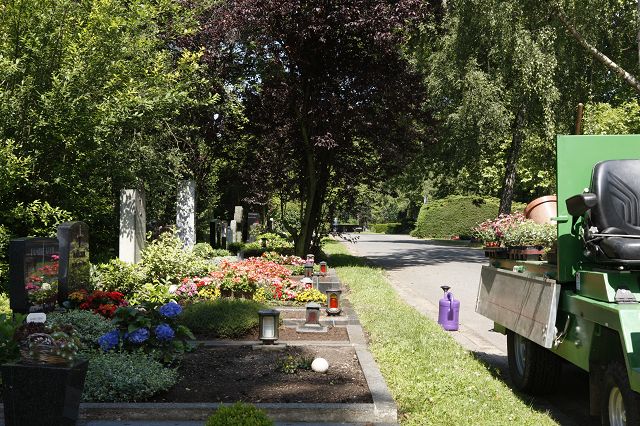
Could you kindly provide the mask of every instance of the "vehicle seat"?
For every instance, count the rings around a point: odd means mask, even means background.
[[[589,223],[598,229],[597,233],[606,234],[629,235],[640,235],[640,160],[611,160],[598,163],[594,166],[591,187],[591,191],[597,195],[598,202],[590,211]],[[624,261],[635,260],[640,260],[640,239],[619,237],[603,237],[598,244],[606,258],[612,261],[620,260]]]

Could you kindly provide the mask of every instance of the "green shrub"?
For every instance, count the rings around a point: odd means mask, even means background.
[[[232,254],[236,254],[240,252],[244,247],[244,243],[240,242],[233,242],[228,244],[228,252],[229,250]]]
[[[497,198],[489,197],[483,198],[475,196],[450,196],[440,200],[434,200],[422,206],[417,220],[415,229],[411,232],[412,236],[423,238],[449,238],[453,236],[471,236],[471,230],[479,223],[487,219],[494,219],[498,214],[499,202]],[[514,203],[512,207],[512,211],[524,210],[524,204]]]
[[[205,426],[226,426],[230,425],[237,426],[270,426],[275,423],[271,420],[270,420],[264,411],[250,404],[239,402],[229,406],[222,406],[211,416],[208,419]]]
[[[81,342],[86,349],[97,348],[98,346],[97,339],[104,334],[114,329],[113,325],[109,320],[98,314],[84,310],[71,310],[71,311],[60,313],[52,313],[47,315],[47,323],[51,326],[62,326],[68,324],[74,327]]]
[[[231,255],[231,251],[224,249],[214,249],[210,244],[206,243],[197,243],[193,248],[192,252],[194,255],[204,259],[212,259],[216,257],[222,257]]]
[[[8,316],[10,316],[12,312],[11,308],[10,307],[10,302],[9,295],[6,293],[0,293],[0,314],[4,314]]]
[[[73,219],[71,213],[60,208],[50,205],[47,201],[35,200],[28,204],[18,203],[11,212],[10,216],[14,222],[13,231],[20,235],[38,236],[47,237],[55,237],[57,232],[57,226],[61,223],[69,221]]]
[[[122,293],[127,297],[139,290],[145,280],[145,275],[139,264],[131,264],[116,258],[106,263],[101,264],[97,266],[93,279],[93,285],[97,290],[106,291],[117,291]]]
[[[142,267],[145,274],[147,282],[154,281],[166,281],[174,284],[178,284],[182,278],[189,276],[202,276],[207,274],[212,268],[211,263],[197,256],[190,250],[184,250],[182,242],[176,234],[175,229],[162,234],[155,240],[148,244],[142,252]]]
[[[232,338],[241,336],[246,334],[258,325],[258,311],[265,308],[265,306],[252,300],[234,299],[223,299],[225,298],[209,302],[196,303],[186,306],[179,321],[197,334],[213,334],[220,337]]]
[[[403,223],[382,223],[378,224],[371,224],[370,226],[373,231],[377,233],[392,234],[398,234],[403,233],[404,229]]]
[[[150,397],[159,392],[170,388],[176,383],[178,376],[177,371],[165,367],[159,362],[143,353],[108,352],[110,353],[96,353],[90,358],[89,367],[86,378],[83,396],[83,401],[104,402],[131,402],[140,401]]]

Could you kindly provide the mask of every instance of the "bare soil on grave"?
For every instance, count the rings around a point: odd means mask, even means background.
[[[249,346],[199,348],[195,352],[186,354],[178,371],[181,377],[180,381],[170,390],[156,396],[148,402],[225,402],[242,401],[256,403],[262,402],[281,403],[305,402],[310,403],[371,403],[372,399],[363,373],[354,350],[349,347],[291,347],[280,350],[254,350]],[[299,369],[293,374],[282,372],[278,366],[289,357],[311,359],[317,357],[324,357],[329,363],[329,371],[323,374]]]
[[[345,327],[330,327],[326,333],[316,332],[307,333],[297,332],[295,328],[280,326],[279,329],[279,341],[349,341],[348,334]],[[255,329],[250,332],[233,340],[246,341],[257,341],[259,336],[259,330]],[[219,339],[219,337],[215,335],[201,334],[196,334],[196,338],[199,340],[212,340]]]

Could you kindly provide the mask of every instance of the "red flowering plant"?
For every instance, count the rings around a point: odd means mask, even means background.
[[[302,258],[298,256],[292,255],[284,256],[286,255],[281,255],[276,252],[266,252],[262,254],[262,259],[265,260],[270,261],[279,265],[284,265],[290,270],[292,275],[302,275],[304,272],[304,265],[306,261]]]
[[[127,306],[128,304],[122,293],[115,291],[111,292],[107,292],[96,290],[86,297],[85,301],[80,304],[79,308],[83,310],[92,310],[94,313],[99,314],[107,318],[112,318],[114,313],[118,307]]]
[[[42,305],[55,303],[57,297],[58,287],[58,279],[59,259],[59,255],[52,255],[50,261],[37,268],[27,279],[25,285],[25,289],[27,292],[28,300],[33,304]]]

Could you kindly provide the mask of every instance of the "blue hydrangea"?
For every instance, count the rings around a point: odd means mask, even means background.
[[[175,336],[175,332],[168,324],[164,324],[164,323],[157,326],[154,331],[155,331],[156,338],[161,341],[168,341],[172,340]]]
[[[120,334],[116,329],[105,334],[98,338],[98,342],[100,346],[105,352],[110,350],[116,347],[119,343],[120,339]]]
[[[126,335],[126,339],[133,343],[137,344],[141,344],[149,338],[149,330],[146,328],[139,328],[134,331]]]
[[[159,311],[161,315],[167,318],[173,318],[179,315],[182,311],[182,309],[180,305],[174,302],[170,302],[166,304],[159,308]]]

